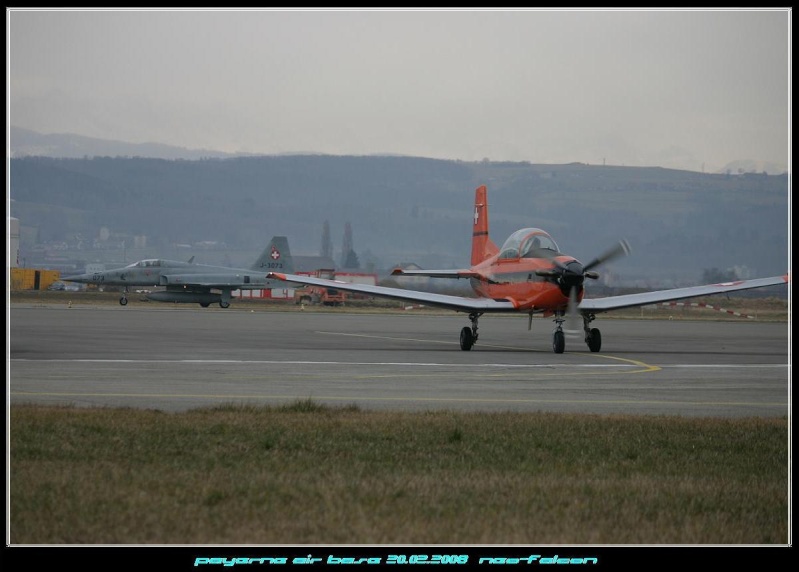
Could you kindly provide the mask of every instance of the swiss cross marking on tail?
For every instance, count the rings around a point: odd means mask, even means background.
[[[272,245],[270,256],[273,260],[278,260],[281,256],[278,250],[273,246]]]
[[[477,225],[479,217],[479,212],[478,207],[475,207],[474,216],[474,225]]]

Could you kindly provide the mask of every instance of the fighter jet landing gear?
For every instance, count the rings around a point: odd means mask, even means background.
[[[463,351],[469,351],[478,339],[478,319],[483,314],[474,312],[469,314],[469,318],[472,324],[471,328],[469,327],[465,327],[461,330],[460,337],[460,346]]]
[[[119,304],[123,306],[127,305],[128,301],[127,296],[128,290],[126,286],[123,290],[123,292],[122,296],[119,300]]]
[[[221,300],[217,303],[219,304],[220,308],[224,309],[229,308],[231,302],[227,301]],[[209,302],[205,302],[205,301],[199,303],[201,307],[205,308],[209,307],[211,303]]]

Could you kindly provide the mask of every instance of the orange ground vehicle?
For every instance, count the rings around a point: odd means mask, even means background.
[[[295,304],[318,304],[330,306],[343,306],[347,298],[347,292],[333,288],[308,285],[300,288],[296,288],[294,292],[294,298]],[[314,277],[335,280],[335,271],[332,269],[321,269],[307,274]]]

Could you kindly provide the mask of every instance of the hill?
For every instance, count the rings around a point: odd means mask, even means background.
[[[620,282],[645,286],[697,283],[708,269],[736,269],[739,277],[781,274],[789,267],[789,175],[743,174],[708,174],[667,169],[576,164],[556,165],[484,161],[466,162],[407,157],[299,155],[187,159],[97,156],[84,158],[16,157],[10,159],[10,215],[21,219],[21,256],[28,266],[52,259],[115,263],[146,257],[186,258],[195,253],[199,262],[248,266],[272,235],[287,235],[294,254],[313,255],[320,251],[324,221],[329,222],[336,261],[340,260],[340,240],[347,222],[351,222],[353,245],[363,268],[382,270],[401,262],[414,262],[424,267],[452,267],[468,265],[473,191],[480,184],[488,185],[491,204],[491,234],[499,244],[516,228],[533,225],[550,231],[562,250],[588,260],[623,236],[633,245],[633,256],[616,263],[604,273]]]

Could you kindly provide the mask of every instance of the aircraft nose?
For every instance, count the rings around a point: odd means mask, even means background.
[[[584,280],[584,270],[582,264],[575,260],[574,260],[567,263],[562,276],[562,283],[564,287],[569,288],[581,286]]]
[[[68,276],[62,276],[60,280],[64,281],[82,283],[86,283],[91,282],[92,278],[92,274],[78,274],[80,275]]]

